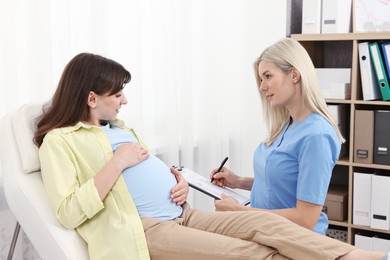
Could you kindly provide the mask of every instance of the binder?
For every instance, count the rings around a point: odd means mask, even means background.
[[[322,16],[321,33],[347,33],[351,32],[351,18],[352,4],[352,0],[322,0]]]
[[[355,132],[354,139],[354,162],[359,163],[365,163],[369,164],[373,163],[374,136],[374,110],[355,110],[355,117],[354,128]]]
[[[390,76],[390,60],[389,62],[390,56],[390,42],[385,42],[381,44],[383,56],[383,61],[384,59],[386,69],[387,71],[387,76],[389,80]]]
[[[375,135],[374,142],[374,164],[381,164],[390,165],[390,136],[389,132],[390,126],[390,110],[375,110],[375,128],[374,137]]]
[[[373,228],[385,230],[390,230],[390,223],[389,219],[390,213],[390,176],[372,175],[371,200],[371,222],[370,227]]]
[[[302,0],[287,0],[286,6],[287,4],[286,29],[286,36],[289,37],[293,34],[301,34],[302,26]]]
[[[321,33],[321,28],[322,0],[303,0],[302,5],[302,34],[317,34]]]
[[[390,100],[390,91],[389,84],[384,65],[383,61],[378,42],[374,42],[369,44],[370,49],[370,53],[377,79],[381,94],[384,101]]]
[[[370,226],[371,218],[370,220],[371,212],[371,188],[372,174],[364,173],[354,172],[353,185],[353,224],[358,225]]]
[[[369,44],[368,42],[362,42],[358,44],[359,65],[360,69],[361,83],[363,95],[363,100],[374,100],[381,99],[381,95],[377,79],[375,73],[374,69],[373,64],[370,57]]]

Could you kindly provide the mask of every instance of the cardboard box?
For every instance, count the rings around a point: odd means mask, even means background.
[[[368,173],[364,173],[354,172],[353,185],[353,224],[357,225],[361,225],[370,226],[371,224],[371,188],[372,178],[373,174]]]
[[[321,33],[348,33],[352,31],[351,15],[352,5],[352,0],[322,0],[322,16]]]
[[[344,221],[347,219],[348,201],[348,187],[344,186],[332,185],[329,188],[327,196],[326,195],[325,207],[328,218],[328,219],[333,220],[340,221]]]
[[[390,251],[390,240],[382,238],[376,236],[372,237],[368,236],[364,236],[358,233],[359,234],[355,234],[355,246],[362,249],[370,251],[373,251],[386,253]]]
[[[390,183],[390,177],[385,175],[384,176],[380,175],[373,175],[371,185],[371,218],[370,227],[375,229],[390,230],[390,189],[389,191]]]
[[[390,240],[377,237],[373,237],[372,240],[372,251],[382,252],[384,253],[388,253],[390,250]]]
[[[359,234],[355,234],[355,241],[354,245],[358,248],[370,251],[372,251],[372,237],[362,235],[358,233]]]
[[[374,136],[374,110],[355,110],[355,118],[354,129],[355,133],[354,140],[354,162],[359,163],[373,164]]]
[[[316,68],[316,72],[319,82],[321,88],[323,93],[324,98],[335,99],[342,99],[346,100],[351,98],[351,68]]]
[[[322,4],[322,0],[303,0],[302,5],[302,34],[317,34],[321,33],[321,26]]]

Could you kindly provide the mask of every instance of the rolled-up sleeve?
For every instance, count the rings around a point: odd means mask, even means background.
[[[41,171],[44,185],[50,201],[55,210],[56,216],[60,223],[69,229],[75,228],[82,224],[85,220],[91,218],[105,207],[101,201],[93,179],[94,174],[90,174],[90,179],[83,182],[79,180],[79,171],[82,170],[75,161],[74,153],[61,136],[54,133],[50,133],[46,135],[43,143],[39,150],[39,155],[41,166]]]

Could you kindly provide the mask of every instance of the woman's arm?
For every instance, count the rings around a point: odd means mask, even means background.
[[[298,200],[297,199],[296,208],[290,208],[273,210],[269,210],[269,211],[277,214],[284,217],[297,224],[310,230],[314,229],[317,223],[322,210],[323,206]]]
[[[42,178],[45,189],[57,219],[63,226],[69,229],[73,229],[79,226],[86,220],[91,217],[104,208],[104,206],[95,187],[93,179],[84,179],[78,173],[79,169],[76,158],[72,150],[69,146],[58,133],[48,133],[45,137],[44,141],[39,150],[39,157],[40,161]],[[94,172],[90,170],[91,175]]]
[[[239,183],[240,189],[251,191],[253,185],[254,179],[253,177],[240,177]]]
[[[172,188],[171,195],[172,200],[178,205],[182,205],[186,202],[189,191],[189,186],[186,180],[185,179],[177,169],[173,167],[170,168],[170,169],[172,173],[175,177],[177,181],[177,184]]]
[[[108,162],[97,174],[94,178],[94,183],[99,193],[99,197],[100,197],[102,201],[111,189],[123,171],[125,169],[136,165],[149,157],[149,153],[141,146],[133,142],[129,143],[123,144],[118,147],[115,152],[112,158]]]
[[[71,139],[72,141],[77,139],[76,143],[68,143],[58,131],[46,135],[43,143],[39,150],[39,155],[41,166],[41,173],[46,192],[55,211],[56,216],[60,223],[70,229],[76,228],[86,220],[92,217],[104,208],[103,200],[115,183],[122,172],[124,168],[132,166],[147,158],[148,154],[144,149],[140,149],[138,145],[132,145],[128,144],[120,146],[112,157],[105,162],[108,155],[103,151],[99,142],[95,142],[94,136],[87,135]],[[80,143],[83,139],[85,143]]]
[[[211,172],[210,177],[214,179],[213,182],[215,184],[222,187],[237,188],[250,191],[252,188],[253,183],[254,179],[253,177],[242,177],[235,174],[227,168],[223,167],[220,172],[217,173],[217,169],[215,169]]]
[[[289,208],[273,210],[269,210],[257,208],[253,208],[245,206],[237,202],[236,200],[229,196],[224,195],[221,200],[215,200],[215,207],[217,211],[269,211],[284,217],[297,224],[310,230],[313,230],[317,223],[319,217],[322,210],[322,205],[313,204],[299,200],[297,199],[296,208]]]

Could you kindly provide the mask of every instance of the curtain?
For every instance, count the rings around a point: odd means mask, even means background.
[[[257,145],[265,136],[258,94],[256,87],[252,63],[265,47],[285,35],[286,1],[230,0],[85,0],[54,1],[46,0],[0,0],[0,117],[25,103],[48,100],[52,95],[64,67],[70,59],[80,52],[89,52],[99,54],[115,60],[125,66],[132,73],[132,80],[124,89],[129,104],[122,107],[119,116],[135,129],[152,151],[169,165],[184,165],[206,176],[228,155],[227,166],[239,175],[252,176],[252,156]],[[189,200],[192,206],[213,211],[213,200],[192,190]]]

